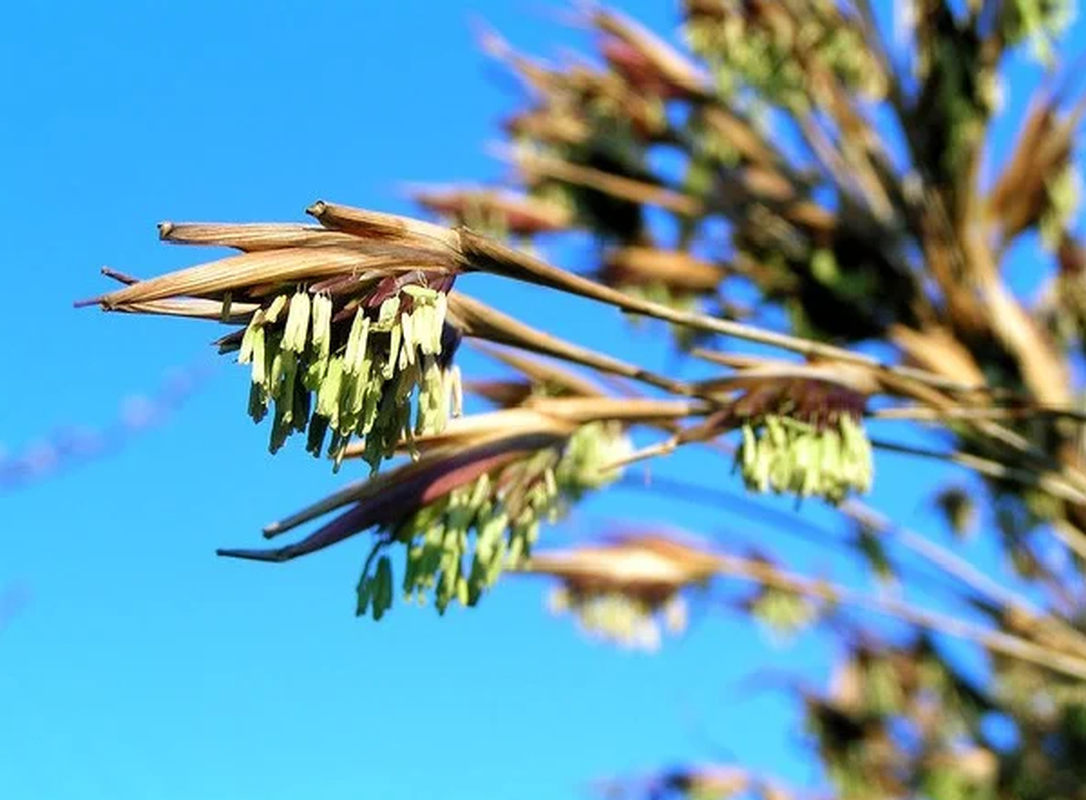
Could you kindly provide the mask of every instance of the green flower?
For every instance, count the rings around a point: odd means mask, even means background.
[[[867,493],[871,488],[874,472],[872,447],[862,424],[866,396],[845,386],[818,379],[768,379],[750,390],[733,405],[743,439],[736,452],[735,463],[749,489],[762,493],[769,492],[794,494],[798,498],[821,497],[834,504],[840,503],[851,493]]]
[[[802,498],[821,496],[835,505],[845,499],[850,492],[865,493],[870,490],[873,477],[872,448],[860,424],[847,415],[840,415],[835,422],[821,427],[786,416],[768,415],[755,422],[742,425],[742,443],[736,454],[736,462],[748,488],[758,492],[790,493]]]
[[[440,614],[454,601],[473,607],[485,591],[493,586],[507,568],[520,568],[529,558],[543,522],[557,523],[570,503],[622,476],[620,471],[599,471],[629,451],[629,443],[620,425],[596,422],[581,426],[558,448],[545,448],[477,478],[473,483],[456,488],[446,496],[417,510],[388,530],[390,539],[403,545],[406,551],[403,590],[406,597],[424,605],[431,595]]]

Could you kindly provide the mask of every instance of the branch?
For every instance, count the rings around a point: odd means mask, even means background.
[[[904,603],[871,596],[839,585],[780,570],[766,563],[729,555],[717,557],[716,574],[799,594],[833,604],[838,604],[897,618],[916,626],[971,642],[991,652],[1025,661],[1082,680],[1086,680],[1086,658],[1043,647],[1018,636],[982,627],[951,616],[923,609]]]

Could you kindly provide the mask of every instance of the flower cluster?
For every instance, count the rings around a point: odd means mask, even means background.
[[[870,490],[873,474],[871,445],[860,424],[847,415],[841,415],[834,424],[821,427],[785,416],[767,415],[755,424],[747,423],[742,426],[743,439],[736,460],[747,487],[755,491],[794,494],[801,498],[820,496],[835,504],[841,502],[851,490],[863,494]]]
[[[378,549],[400,543],[406,554],[401,587],[406,598],[425,604],[431,596],[438,611],[442,614],[454,600],[464,606],[474,606],[485,591],[494,585],[505,569],[522,567],[538,539],[541,522],[556,522],[568,504],[620,477],[619,471],[602,472],[600,468],[630,453],[630,444],[620,424],[596,422],[580,426],[559,448],[549,447],[497,467],[385,527],[386,538],[378,543]],[[385,555],[374,570],[365,569],[358,590],[360,615],[371,609],[375,619],[381,618],[393,599],[386,587]]]
[[[549,607],[553,614],[570,613],[576,618],[579,628],[589,636],[631,649],[653,651],[659,648],[664,633],[678,634],[685,630],[687,623],[687,605],[681,593],[686,587],[704,584],[716,570],[717,557],[703,547],[649,534],[624,537],[604,545],[584,546],[567,551],[550,551],[533,558],[528,566],[530,572],[557,577],[561,582],[549,595]]]
[[[160,238],[173,244],[230,247],[241,253],[143,281],[108,270],[104,272],[127,286],[80,304],[97,304],[107,311],[203,318],[243,327],[217,341],[221,353],[237,353],[239,363],[251,366],[249,413],[258,423],[272,410],[271,451],[276,453],[292,433],[308,433],[308,450],[319,456],[331,431],[328,453],[338,465],[352,436],[365,439],[364,457],[374,469],[407,439],[440,432],[460,404],[459,376],[451,362],[461,334],[446,320],[448,296],[461,267],[440,237],[444,229],[320,201],[307,210],[321,225],[269,224],[161,223]]]
[[[566,587],[556,587],[548,597],[548,605],[553,614],[568,612],[576,616],[579,627],[587,636],[616,644],[623,648],[653,652],[660,649],[663,631],[674,634],[683,633],[687,624],[687,607],[684,599],[678,596],[672,597],[661,606],[655,606],[642,599],[618,592],[584,593],[573,591]]]
[[[778,3],[752,3],[739,0],[687,0],[687,39],[692,49],[713,66],[718,90],[727,96],[744,86],[753,87],[766,97],[790,108],[802,108],[809,100],[810,88],[822,73],[831,75],[847,87],[873,98],[881,98],[886,89],[885,73],[866,47],[857,20],[846,17],[834,0],[790,0]]]
[[[820,608],[813,599],[797,593],[777,588],[763,587],[748,602],[748,607],[753,617],[763,623],[774,635],[783,641],[794,636],[812,624],[818,619]]]
[[[851,492],[865,493],[870,490],[874,473],[872,447],[861,423],[866,397],[845,387],[814,379],[800,379],[766,384],[736,401],[737,415],[741,421],[742,441],[736,452],[735,462],[749,490],[793,494],[800,498],[819,496],[837,505]]]
[[[329,430],[332,434],[328,452],[338,460],[352,435],[365,438],[364,458],[374,467],[393,453],[400,439],[440,432],[459,405],[459,378],[456,368],[446,369],[447,357],[443,359],[446,304],[445,293],[419,283],[401,284],[378,304],[361,302],[337,311],[330,294],[300,290],[289,297],[281,294],[255,312],[241,337],[230,337],[223,349],[238,348],[238,363],[251,365],[250,415],[259,423],[274,402],[271,451],[277,451],[293,431],[308,432],[308,451],[319,456]],[[413,420],[411,397],[416,398]]]
[[[1047,64],[1051,62],[1053,54],[1053,43],[1066,29],[1075,18],[1075,5],[1069,0],[1011,0],[1001,5],[1000,26],[1003,34],[1010,43],[1016,44],[1023,40],[1029,40],[1033,55],[1041,61]]]

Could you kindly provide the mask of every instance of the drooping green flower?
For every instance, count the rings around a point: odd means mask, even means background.
[[[843,385],[811,378],[794,379],[766,379],[735,401],[734,413],[743,436],[734,459],[747,487],[754,491],[794,494],[797,498],[821,497],[835,504],[842,502],[850,493],[867,493],[871,488],[874,472],[872,447],[862,424],[866,396]]]
[[[559,448],[545,448],[478,477],[473,483],[458,487],[443,498],[421,508],[389,529],[390,539],[403,544],[407,553],[402,587],[406,596],[423,603],[432,595],[437,609],[442,613],[454,600],[465,606],[475,605],[486,590],[494,585],[505,569],[524,565],[539,537],[541,523],[558,521],[569,504],[619,478],[621,471],[600,471],[630,451],[629,441],[619,424],[597,422],[580,426]]]
[[[870,490],[873,474],[871,445],[861,426],[848,415],[840,415],[835,421],[821,426],[787,416],[767,415],[756,422],[745,423],[742,428],[743,439],[736,458],[747,487],[755,491],[794,494],[801,498],[820,496],[835,504],[841,502],[851,492],[865,493]]]
[[[543,552],[528,563],[527,572],[559,578],[561,582],[550,595],[548,605],[553,613],[571,613],[585,634],[630,649],[654,651],[660,647],[664,633],[679,634],[686,628],[687,608],[681,593],[685,587],[703,584],[715,571],[718,560],[709,550],[659,535],[627,535],[599,545],[583,545],[569,550]]]
[[[270,549],[224,549],[219,555],[258,561],[283,562],[321,550],[372,528],[377,538],[358,585],[358,614],[371,613],[379,619],[392,603],[391,575],[384,559],[402,548],[405,560],[401,583],[404,596],[422,602],[431,599],[442,614],[453,601],[472,606],[506,569],[521,567],[530,556],[543,522],[557,522],[571,502],[621,476],[620,469],[601,470],[631,451],[623,425],[604,421],[577,423],[517,408],[457,421],[442,434],[419,438],[420,457],[353,485],[282,522],[265,528],[265,536],[273,537],[343,507],[347,509],[298,543]],[[348,457],[363,454],[365,445],[348,449]]]
[[[289,302],[282,294],[254,314],[238,345],[239,363],[252,365],[251,415],[259,422],[273,403],[275,407],[271,450],[277,450],[292,431],[309,431],[307,449],[315,455],[321,454],[327,433],[332,431],[328,454],[338,459],[353,436],[366,440],[365,459],[375,468],[394,451],[400,440],[442,431],[450,415],[458,389],[458,371],[447,366],[445,324],[446,294],[423,282],[405,283],[392,290],[375,287],[374,295],[388,294],[379,304],[362,302],[337,310],[330,295],[299,290]],[[223,350],[233,349],[237,337],[224,342]],[[279,310],[289,308],[284,319]]]

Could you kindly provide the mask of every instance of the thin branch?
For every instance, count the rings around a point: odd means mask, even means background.
[[[839,585],[780,570],[770,564],[730,555],[717,556],[717,574],[799,594],[827,602],[894,617],[916,626],[971,642],[991,652],[1029,662],[1081,680],[1086,680],[1086,658],[1044,647],[1012,634],[987,628],[947,615],[916,607],[909,604],[868,595]]]
[[[1027,616],[1036,627],[1058,634],[1069,648],[1086,656],[1086,640],[1081,632],[1061,620],[1043,612],[1022,596],[985,575],[959,556],[918,533],[897,524],[884,515],[857,499],[851,499],[833,508],[852,521],[864,525],[873,531],[891,537],[955,584],[958,589],[963,585],[1009,612]],[[807,528],[812,535],[812,541],[841,544],[841,540],[797,515],[766,506],[744,495],[732,495],[716,489],[667,478],[653,477],[643,480],[627,475],[619,485],[624,487],[658,491],[666,497],[722,507],[749,518],[758,518],[784,531],[793,532],[798,528]]]
[[[782,534],[797,538],[811,545],[821,547],[835,553],[850,544],[850,540],[842,536],[839,529],[822,528],[797,513],[781,510],[764,504],[742,492],[734,493],[711,487],[647,473],[644,477],[626,475],[616,484],[616,488],[653,492],[666,499],[717,508],[741,517],[746,521],[760,521]],[[952,593],[955,599],[960,599],[960,582],[952,575],[940,569],[938,564],[927,563],[928,568],[934,566],[936,570],[921,570],[922,563],[904,563],[897,566],[899,573],[910,571],[909,586],[922,581],[946,593]]]
[[[872,418],[939,422],[947,420],[1007,419],[1020,420],[1041,417],[1064,418],[1086,423],[1086,412],[1081,409],[1040,405],[1025,407],[1000,407],[980,408],[964,406],[954,406],[938,408],[913,405],[884,408],[871,411],[866,415]]]
[[[687,384],[567,341],[521,322],[476,299],[458,292],[449,294],[449,313],[464,335],[562,359],[608,374],[633,379],[681,396],[690,396],[694,394],[693,388]]]
[[[941,570],[1007,611],[1028,616],[1033,624],[1054,631],[1070,647],[1086,657],[1086,635],[1062,620],[1037,608],[1029,600],[989,577],[962,558],[924,536],[896,523],[863,502],[853,498],[836,507],[842,514],[871,529],[891,536],[901,544]]]
[[[1021,485],[1042,489],[1054,497],[1074,503],[1081,504],[1086,503],[1086,493],[1067,482],[1063,476],[1050,473],[1038,473],[1015,467],[993,460],[958,451],[940,451],[876,439],[871,439],[872,445],[878,449],[942,461],[948,461],[966,467],[986,476],[1016,483]]]

